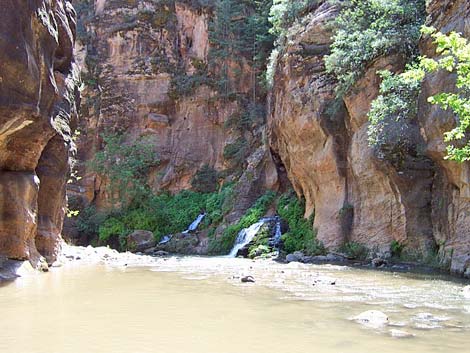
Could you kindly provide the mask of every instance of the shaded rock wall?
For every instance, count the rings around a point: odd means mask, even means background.
[[[392,56],[381,58],[370,64],[364,76],[334,110],[329,109],[334,105],[335,80],[325,72],[324,56],[328,54],[333,30],[331,24],[339,9],[324,0],[304,18],[300,26],[291,29],[287,45],[278,58],[273,90],[270,99],[270,116],[268,120],[271,148],[280,158],[297,193],[306,198],[307,216],[315,211],[315,226],[318,230],[318,236],[329,248],[335,248],[346,242],[358,242],[380,250],[387,250],[394,240],[405,244],[408,250],[421,256],[438,248],[442,263],[450,263],[454,272],[470,272],[470,233],[468,215],[468,164],[457,165],[443,159],[445,152],[443,133],[454,126],[454,118],[426,102],[426,97],[435,92],[449,90],[452,86],[452,78],[433,76],[427,78],[420,103],[418,120],[409,126],[406,133],[415,146],[407,152],[399,162],[385,157],[367,145],[368,112],[372,101],[378,94],[379,80],[377,70],[387,69],[395,71],[403,69],[404,58]],[[456,30],[470,37],[468,17],[470,6],[466,1],[436,1],[428,2],[428,23],[445,32]],[[429,43],[422,41],[422,51],[431,56],[435,55]]]
[[[20,7],[15,1],[2,1],[0,15],[0,240],[0,256],[14,259],[29,260],[37,264],[43,254],[49,262],[54,261],[58,248],[65,210],[65,186],[69,168],[68,162],[70,151],[73,145],[72,134],[76,118],[75,101],[78,96],[76,87],[77,69],[74,63],[73,49],[76,27],[75,13],[69,1],[23,1]]]

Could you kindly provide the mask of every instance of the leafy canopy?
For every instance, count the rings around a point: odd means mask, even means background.
[[[405,120],[417,114],[417,99],[421,83],[424,79],[426,74],[441,70],[456,74],[455,89],[451,92],[442,92],[428,98],[428,102],[443,109],[452,111],[456,118],[456,127],[444,134],[444,141],[450,143],[447,147],[447,159],[459,162],[470,161],[470,143],[467,137],[470,126],[470,43],[458,33],[452,32],[446,35],[438,32],[433,27],[423,27],[422,32],[432,37],[437,46],[436,51],[439,57],[435,59],[424,57],[420,57],[417,64],[408,67],[406,71],[400,74],[393,74],[389,72],[382,72],[383,81],[381,87],[381,94],[372,104],[369,114],[370,125],[369,132],[369,142],[373,145],[378,143],[385,130],[384,125],[394,121]]]
[[[402,54],[404,58],[414,58],[418,53],[417,44],[420,36],[419,29],[425,18],[425,0],[351,0],[345,2],[336,22],[337,31],[334,37],[334,41],[331,47],[331,54],[325,58],[326,67],[327,71],[335,75],[339,82],[337,89],[337,97],[343,97],[364,73],[367,66],[374,60],[381,56],[393,54]]]

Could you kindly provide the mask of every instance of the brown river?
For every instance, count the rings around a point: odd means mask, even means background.
[[[224,258],[171,257],[166,259],[156,259],[139,266],[119,264],[109,265],[71,263],[44,274],[23,277],[0,287],[0,352],[29,353],[134,353],[144,352],[167,353],[294,353],[298,352],[335,353],[375,352],[388,353],[470,352],[470,301],[462,290],[467,283],[434,275],[401,274],[329,265],[279,264],[269,260],[256,261]],[[351,319],[367,310],[379,310],[389,318],[387,323],[376,326],[364,325]],[[247,275],[253,276],[256,283],[241,283],[240,278]]]

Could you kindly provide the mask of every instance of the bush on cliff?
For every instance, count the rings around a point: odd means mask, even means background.
[[[132,142],[126,142],[123,135],[112,133],[105,133],[102,136],[104,146],[102,150],[97,152],[92,160],[88,163],[88,167],[93,171],[107,179],[107,190],[111,198],[112,202],[124,206],[132,202],[146,197],[149,192],[149,187],[147,183],[147,177],[149,170],[153,167],[158,165],[159,161],[153,148],[153,144],[146,141],[142,138]]]
[[[342,4],[343,8],[335,23],[337,29],[331,49],[331,54],[325,58],[327,71],[335,75],[338,80],[337,97],[343,97],[364,73],[368,65],[374,60],[382,56],[394,54],[401,54],[408,61],[418,56],[418,42],[420,35],[419,29],[425,19],[425,0],[349,0]]]
[[[451,111],[455,117],[456,126],[444,134],[444,141],[448,142],[446,159],[462,162],[470,160],[470,145],[469,141],[470,119],[470,72],[470,43],[460,35],[454,32],[447,35],[438,32],[433,28],[422,27],[423,33],[432,36],[437,47],[438,59],[433,59],[421,57],[415,65],[408,67],[406,71],[400,74],[393,74],[389,72],[382,72],[383,80],[379,96],[372,104],[369,114],[370,125],[369,130],[369,141],[372,146],[379,146],[389,139],[390,130],[389,125],[398,125],[398,129],[406,129],[406,122],[416,117],[418,106],[418,97],[422,82],[427,74],[439,71],[456,74],[456,83],[452,93],[448,92],[442,92],[428,98],[429,103],[438,106],[442,109]]]
[[[305,210],[305,206],[304,202],[298,199],[294,192],[283,194],[279,200],[277,208],[277,212],[283,220],[287,221],[289,228],[288,232],[282,235],[282,239],[284,244],[284,251],[288,253],[292,253],[296,251],[302,251],[308,255],[319,255],[325,253],[325,249],[321,243],[316,239],[316,231],[313,227],[313,215],[308,219],[304,218]]]

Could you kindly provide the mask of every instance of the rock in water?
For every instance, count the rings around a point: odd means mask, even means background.
[[[148,231],[140,230],[136,230],[128,236],[127,241],[127,245],[129,249],[135,252],[141,252],[146,250],[155,246],[156,244],[155,238],[152,232]]]
[[[384,326],[388,324],[389,320],[388,316],[382,312],[380,311],[373,310],[369,310],[362,313],[357,316],[352,318],[352,320],[356,321],[358,323],[367,327],[374,328],[379,328]]]
[[[250,276],[244,276],[246,277],[242,277],[241,280],[242,283],[255,283],[255,281],[254,277]]]

